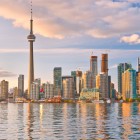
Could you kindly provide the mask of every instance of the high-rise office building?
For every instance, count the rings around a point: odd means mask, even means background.
[[[103,99],[105,99],[109,98],[108,91],[109,87],[108,89],[108,74],[106,73],[101,73],[100,76],[100,92]]]
[[[98,73],[98,69],[97,60],[97,56],[91,56],[90,59],[90,73],[91,71],[93,75],[93,79],[94,89],[96,85],[96,76]]]
[[[79,96],[82,89],[82,71],[78,70],[77,72],[76,70],[76,91]]]
[[[110,90],[110,98],[112,99],[116,99],[116,92],[115,88],[114,83],[111,83]]]
[[[33,51],[33,42],[34,42],[36,38],[34,34],[33,33],[33,22],[32,13],[32,9],[31,7],[31,12],[30,27],[30,33],[27,38],[30,44],[30,48],[29,63],[29,72],[28,77],[29,75],[28,80],[28,97],[30,97],[31,87],[32,82],[33,84],[34,78],[34,66]]]
[[[111,95],[111,76],[108,76],[108,96],[110,99]]]
[[[62,84],[62,68],[60,67],[55,67],[53,72],[54,86],[54,92],[55,96],[60,96],[61,94],[61,90],[62,86],[61,88]]]
[[[97,80],[93,78],[95,78],[92,72],[88,71],[86,71],[82,76],[82,88],[88,88],[89,89],[97,87],[96,86],[96,84],[97,83],[93,82]]]
[[[63,90],[62,97],[65,99],[70,99],[74,98],[74,78],[71,76],[63,76],[62,79],[62,92]]]
[[[122,94],[122,73],[125,73],[123,72],[130,68],[132,68],[132,65],[128,63],[120,63],[118,66],[118,92]]]
[[[18,80],[18,97],[23,97],[24,95],[24,75],[19,75]]]
[[[140,57],[138,57],[138,72],[140,72]]]
[[[39,78],[40,79],[35,79],[33,83],[31,85],[31,90],[30,99],[35,100],[39,100],[40,96],[40,91],[41,83],[41,79]]]
[[[101,72],[104,73],[108,73],[108,54],[102,54],[101,65]]]
[[[97,60],[97,56],[91,56],[90,59],[90,71],[94,74],[92,75],[97,75],[98,73],[98,69]]]
[[[74,79],[74,89],[76,92],[76,71],[71,71],[71,75]]]
[[[54,85],[47,82],[47,83],[44,84],[44,88],[45,98],[49,99],[47,98],[53,98],[54,96]]]
[[[123,100],[130,99],[135,99],[136,97],[136,70],[135,70],[131,68],[131,69],[126,70],[122,75],[122,94]]]
[[[100,87],[100,75],[99,73],[96,77],[96,89],[99,89]]]
[[[2,82],[1,80],[0,87],[0,99],[4,100],[8,99],[8,97],[9,85],[8,81],[3,80]]]
[[[137,72],[136,75],[136,84],[137,94],[140,95],[140,72]]]
[[[18,97],[18,87],[14,87],[13,90],[13,99],[15,100],[16,97]]]

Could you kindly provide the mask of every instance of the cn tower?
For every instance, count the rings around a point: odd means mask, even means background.
[[[30,49],[29,60],[29,67],[28,82],[28,98],[30,98],[30,95],[31,85],[34,80],[34,65],[33,50],[33,42],[34,42],[36,38],[34,34],[33,33],[33,25],[32,10],[32,1],[31,4],[31,12],[30,27],[30,33],[27,38],[29,42],[30,46],[29,44]]]

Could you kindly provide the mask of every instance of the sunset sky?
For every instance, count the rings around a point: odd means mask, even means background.
[[[43,83],[47,81],[53,82],[53,67],[62,66],[63,75],[69,75],[72,70],[80,69],[84,72],[89,69],[89,60],[91,53],[98,56],[98,70],[100,74],[100,69],[101,53],[109,53],[109,73],[112,77],[112,81],[117,85],[117,64],[125,62],[132,63],[133,68],[137,70],[137,59],[140,55],[140,0],[33,0],[34,32],[36,36],[36,41],[34,44],[34,50],[35,78],[41,78]],[[28,66],[29,44],[27,40],[27,35],[29,34],[30,6],[30,0],[0,0],[0,80],[4,79],[10,81],[10,87],[17,86],[17,78],[19,74],[25,74],[25,87],[27,87],[28,75]]]

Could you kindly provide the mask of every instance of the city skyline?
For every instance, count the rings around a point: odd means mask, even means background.
[[[89,62],[91,51],[93,54],[98,56],[98,70],[100,67],[101,54],[107,52],[109,55],[109,73],[112,77],[112,80],[117,87],[117,65],[120,63],[124,63],[126,62],[131,63],[133,68],[137,70],[137,59],[139,56],[140,51],[138,47],[139,45],[139,36],[137,32],[139,31],[136,25],[136,29],[121,31],[121,34],[117,32],[119,35],[113,34],[115,30],[108,29],[109,33],[104,37],[105,26],[103,22],[98,29],[98,32],[94,32],[90,29],[97,27],[94,23],[92,27],[90,27],[90,21],[84,21],[85,17],[80,17],[79,21],[83,21],[84,23],[88,25],[88,30],[91,31],[90,34],[86,34],[87,29],[82,30],[77,28],[76,32],[79,34],[73,33],[74,30],[80,23],[72,23],[65,17],[67,16],[60,13],[56,14],[60,9],[61,6],[63,6],[65,12],[66,10],[65,8],[70,6],[70,3],[63,0],[61,2],[61,4],[56,5],[50,1],[44,4],[42,0],[39,6],[39,1],[33,0],[34,6],[35,27],[34,31],[35,31],[37,37],[37,41],[34,48],[35,56],[35,78],[41,78],[43,82],[50,81],[53,83],[53,67],[62,67],[62,71],[63,75],[70,75],[71,71],[76,70],[79,68],[84,72],[90,68],[90,62]],[[25,86],[27,89],[28,79],[28,43],[26,37],[29,31],[29,21],[30,17],[29,13],[30,7],[30,1],[9,1],[8,5],[6,1],[2,0],[0,3],[3,7],[0,11],[0,22],[2,29],[2,33],[0,36],[0,57],[1,61],[0,76],[2,81],[4,79],[9,81],[11,87],[17,85],[17,78],[19,74],[25,74]],[[130,18],[134,16],[133,20],[129,24],[129,28],[133,22],[139,24],[139,21],[136,17],[140,15],[138,1],[134,0],[126,2],[112,2],[111,0],[107,3],[103,2],[93,2],[95,8],[100,9],[102,4],[104,4],[110,9],[108,10],[113,10],[114,14],[119,10],[121,10],[119,19],[123,18],[124,14],[130,14]],[[82,13],[82,6],[85,4],[85,8],[90,7],[90,0],[86,3],[86,6],[84,1],[78,4],[78,0],[76,0],[75,3],[72,0],[73,8],[73,12],[76,11],[76,4],[80,9]],[[99,16],[99,19],[97,19],[96,23],[103,19],[108,17],[107,23],[111,26],[115,25],[118,23],[113,23],[110,21],[113,16],[114,15],[106,13],[105,15]],[[41,13],[43,9],[45,14],[47,11],[52,12],[52,20],[49,14],[48,23],[46,27],[45,24],[47,22],[47,15],[45,18]],[[85,10],[89,15],[97,18],[94,14],[91,15],[92,10]],[[70,10],[68,9],[67,13],[72,19]],[[57,6],[56,11],[52,10],[53,6]],[[118,30],[121,30],[120,24],[118,24]],[[80,13],[77,10],[75,17]],[[85,26],[81,22],[82,29]],[[122,21],[129,21],[126,18]],[[45,28],[43,31],[40,25]],[[40,18],[44,18],[45,23]],[[63,23],[65,25],[63,29],[62,27]],[[37,10],[38,6],[41,9]],[[63,31],[61,36],[60,31]],[[12,6],[10,2],[14,3]],[[100,34],[99,33],[99,29],[101,29]],[[102,12],[105,10],[103,7]],[[121,18],[121,12],[123,13]],[[72,24],[76,26],[74,28]],[[46,34],[43,34],[45,30]],[[104,51],[107,49],[109,51]],[[47,6],[50,4],[50,7]],[[17,8],[20,7],[21,9]]]

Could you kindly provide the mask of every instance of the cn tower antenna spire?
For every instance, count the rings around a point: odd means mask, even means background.
[[[31,3],[31,21],[32,19],[32,13],[33,15],[32,10],[32,0]]]
[[[30,26],[30,34],[33,34],[33,15],[32,4],[32,0],[31,2],[31,6],[30,4],[31,8],[31,13]]]

